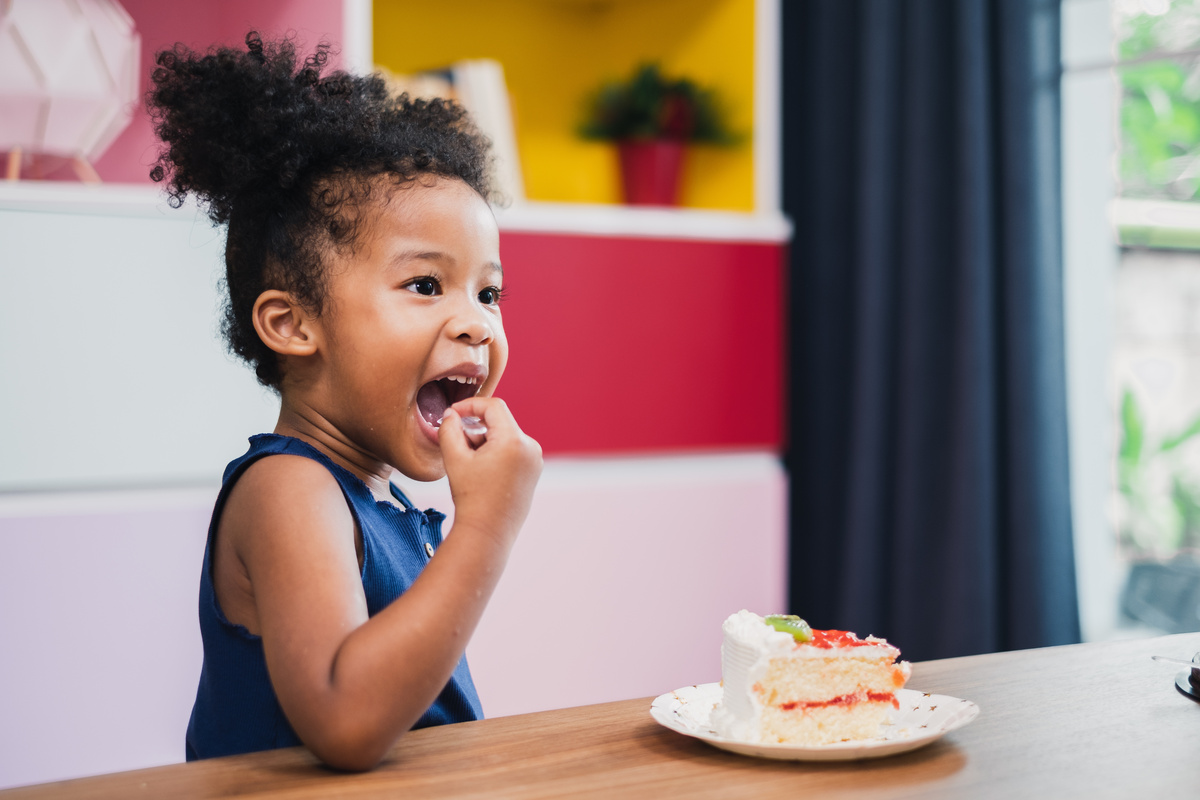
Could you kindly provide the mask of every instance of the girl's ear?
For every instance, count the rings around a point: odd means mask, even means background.
[[[317,349],[317,332],[315,323],[292,296],[280,290],[268,290],[259,295],[253,308],[252,319],[255,330],[262,341],[272,350],[282,355],[305,356],[314,354]]]

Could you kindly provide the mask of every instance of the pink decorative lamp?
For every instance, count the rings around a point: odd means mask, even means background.
[[[69,159],[80,181],[99,182],[99,177],[91,164],[110,145],[131,120],[138,97],[138,75],[140,40],[132,18],[116,0],[0,0],[0,152],[8,151],[7,176],[10,181],[19,178],[24,153],[32,158],[43,155]]]

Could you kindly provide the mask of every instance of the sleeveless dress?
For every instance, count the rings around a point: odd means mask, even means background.
[[[191,760],[292,746],[302,744],[283,713],[268,676],[261,637],[227,620],[217,602],[212,580],[212,545],[224,505],[236,481],[252,463],[268,455],[287,454],[306,457],[321,463],[339,483],[362,537],[363,559],[361,574],[369,615],[374,616],[404,592],[417,577],[440,542],[443,514],[433,510],[418,511],[395,485],[390,488],[398,504],[377,501],[364,482],[300,439],[272,434],[252,436],[248,453],[228,464],[210,523],[200,584],[199,617],[204,656],[196,698],[186,734],[186,757]],[[484,715],[464,655],[448,683],[414,728],[479,719]]]

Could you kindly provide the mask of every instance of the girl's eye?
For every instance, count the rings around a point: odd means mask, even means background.
[[[480,292],[479,297],[480,302],[486,305],[497,305],[500,301],[503,295],[502,290],[497,287],[488,287]]]
[[[423,296],[433,296],[437,294],[440,288],[437,280],[430,277],[416,278],[405,286],[411,290]]]

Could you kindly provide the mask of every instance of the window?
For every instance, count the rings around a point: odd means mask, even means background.
[[[1200,0],[1065,0],[1063,7],[1064,221],[1073,489],[1081,605],[1086,638],[1095,639],[1153,631],[1200,630]]]

